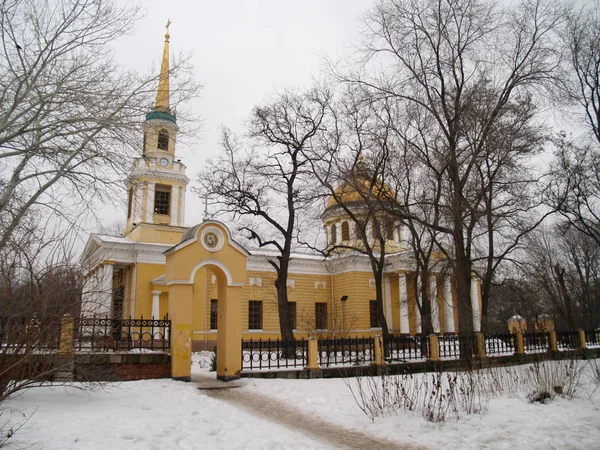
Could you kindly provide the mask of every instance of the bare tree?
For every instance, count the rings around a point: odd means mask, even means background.
[[[137,7],[118,7],[110,0],[5,0],[0,2],[0,162],[3,168],[0,178],[0,248],[4,247],[29,211],[35,209],[73,221],[86,207],[92,198],[105,198],[107,192],[122,192],[121,181],[132,156],[139,153],[141,138],[140,119],[149,109],[158,73],[145,78],[132,71],[123,70],[115,63],[112,53],[112,43],[131,30],[139,15]],[[199,86],[192,82],[185,84],[184,96],[195,95]],[[183,71],[178,63],[171,67],[177,73]],[[173,83],[174,98],[181,91]]]
[[[552,33],[564,20],[564,12],[540,0],[526,0],[508,10],[499,10],[494,3],[481,0],[387,0],[379,3],[367,18],[367,32],[363,64],[357,69],[337,74],[342,81],[369,91],[374,99],[394,99],[406,113],[404,117],[410,123],[414,123],[410,144],[420,156],[422,169],[433,174],[427,178],[441,184],[440,196],[433,198],[440,210],[439,223],[431,222],[399,208],[399,214],[411,215],[417,222],[449,237],[437,240],[437,244],[452,264],[459,316],[460,333],[469,334],[473,332],[473,312],[470,297],[470,289],[474,260],[478,257],[477,240],[485,229],[486,207],[486,188],[494,187],[495,181],[485,181],[489,174],[485,162],[506,160],[499,157],[493,133],[500,133],[501,125],[510,110],[527,101],[537,90],[551,86],[558,77],[560,49],[552,39]],[[507,146],[503,150],[514,152],[508,160],[517,163],[515,155],[522,151],[520,147]],[[506,162],[492,171],[510,167]],[[497,201],[500,196],[493,192],[490,198]],[[428,143],[425,148],[422,135]]]
[[[526,288],[543,300],[537,314],[548,313],[555,318],[559,327],[573,330],[578,328],[595,329],[600,325],[600,297],[597,292],[600,285],[600,247],[590,236],[576,229],[563,225],[543,229],[528,238],[528,251],[523,259],[526,278]]]
[[[354,239],[333,238],[331,232],[323,254],[330,257],[350,251],[365,255],[369,260],[375,283],[375,302],[378,325],[381,327],[386,353],[391,337],[384,311],[383,297],[384,275],[389,242],[397,230],[397,226],[386,211],[386,203],[395,201],[391,189],[382,181],[387,177],[389,168],[388,147],[386,132],[390,127],[389,116],[366,102],[361,92],[346,91],[335,105],[331,102],[328,111],[328,132],[319,136],[319,142],[309,155],[312,173],[319,181],[321,195],[334,201],[321,216],[325,219],[342,215],[348,218],[354,231]]]
[[[29,214],[0,252],[0,403],[15,393],[51,382],[57,382],[58,373],[70,368],[68,362],[57,354],[61,333],[61,324],[66,313],[75,318],[79,313],[81,303],[82,275],[78,267],[68,262],[70,249],[62,245],[65,241],[61,230],[56,230],[40,215]],[[54,252],[48,252],[48,246],[53,248]]]
[[[320,132],[327,105],[327,94],[314,89],[304,93],[284,92],[276,97],[272,102],[254,109],[250,119],[246,140],[238,140],[229,130],[224,130],[222,154],[208,163],[205,171],[199,175],[198,180],[201,187],[197,192],[211,194],[219,208],[216,214],[224,214],[241,223],[240,230],[261,248],[276,250],[278,256],[268,259],[276,272],[275,286],[277,293],[279,321],[282,339],[292,343],[294,339],[292,325],[288,311],[287,281],[292,252],[297,242],[298,226],[303,209],[309,202],[310,198],[305,197],[310,182],[306,175],[308,162],[305,155],[313,144],[313,139]]]

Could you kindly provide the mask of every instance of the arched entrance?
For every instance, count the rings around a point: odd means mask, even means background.
[[[166,274],[165,279],[169,292],[168,310],[171,321],[171,338],[172,378],[183,380],[190,380],[191,372],[192,328],[192,315],[196,272],[201,268],[206,267],[216,276],[218,288],[218,314],[219,328],[217,342],[217,378],[226,381],[239,378],[241,367],[241,314],[242,288],[246,279],[246,265],[247,251],[232,239],[229,231],[225,225],[216,221],[206,221],[186,231],[180,244],[166,251]]]

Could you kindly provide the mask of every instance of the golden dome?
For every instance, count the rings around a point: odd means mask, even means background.
[[[363,177],[360,177],[352,181],[345,182],[335,189],[335,194],[329,197],[326,205],[326,209],[339,205],[341,203],[347,204],[352,203],[363,202],[366,198],[370,197],[381,200],[394,200],[395,196],[394,191],[387,185],[381,182],[377,182],[373,186],[371,180]]]

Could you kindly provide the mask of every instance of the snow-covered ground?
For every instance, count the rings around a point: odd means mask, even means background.
[[[195,356],[193,369],[195,382],[185,383],[166,379],[106,384],[96,391],[84,391],[68,387],[45,387],[31,390],[4,403],[1,421],[12,416],[15,421],[22,415],[30,418],[9,442],[8,448],[67,449],[314,449],[342,448],[334,436],[348,433],[393,442],[400,448],[477,449],[481,448],[600,449],[600,389],[595,389],[586,372],[582,377],[578,395],[570,400],[557,397],[547,404],[531,403],[521,394],[490,398],[488,414],[462,414],[460,419],[439,423],[427,422],[420,414],[401,411],[371,420],[358,408],[344,379],[312,380],[284,380],[244,379],[237,382],[238,388],[219,391],[199,390],[198,384],[210,383],[215,373],[208,372],[205,357]],[[296,418],[284,425],[277,417],[284,417],[286,408],[306,416],[307,420],[327,421],[331,425],[328,432],[332,439],[326,439],[323,434],[313,433]],[[265,402],[271,402],[279,408],[272,414],[264,409]],[[361,448],[360,440],[354,440],[354,448]]]

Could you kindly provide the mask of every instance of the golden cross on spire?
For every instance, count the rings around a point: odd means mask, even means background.
[[[165,27],[167,30],[167,34],[169,34],[169,28],[172,22],[171,22],[169,18],[168,21]]]

